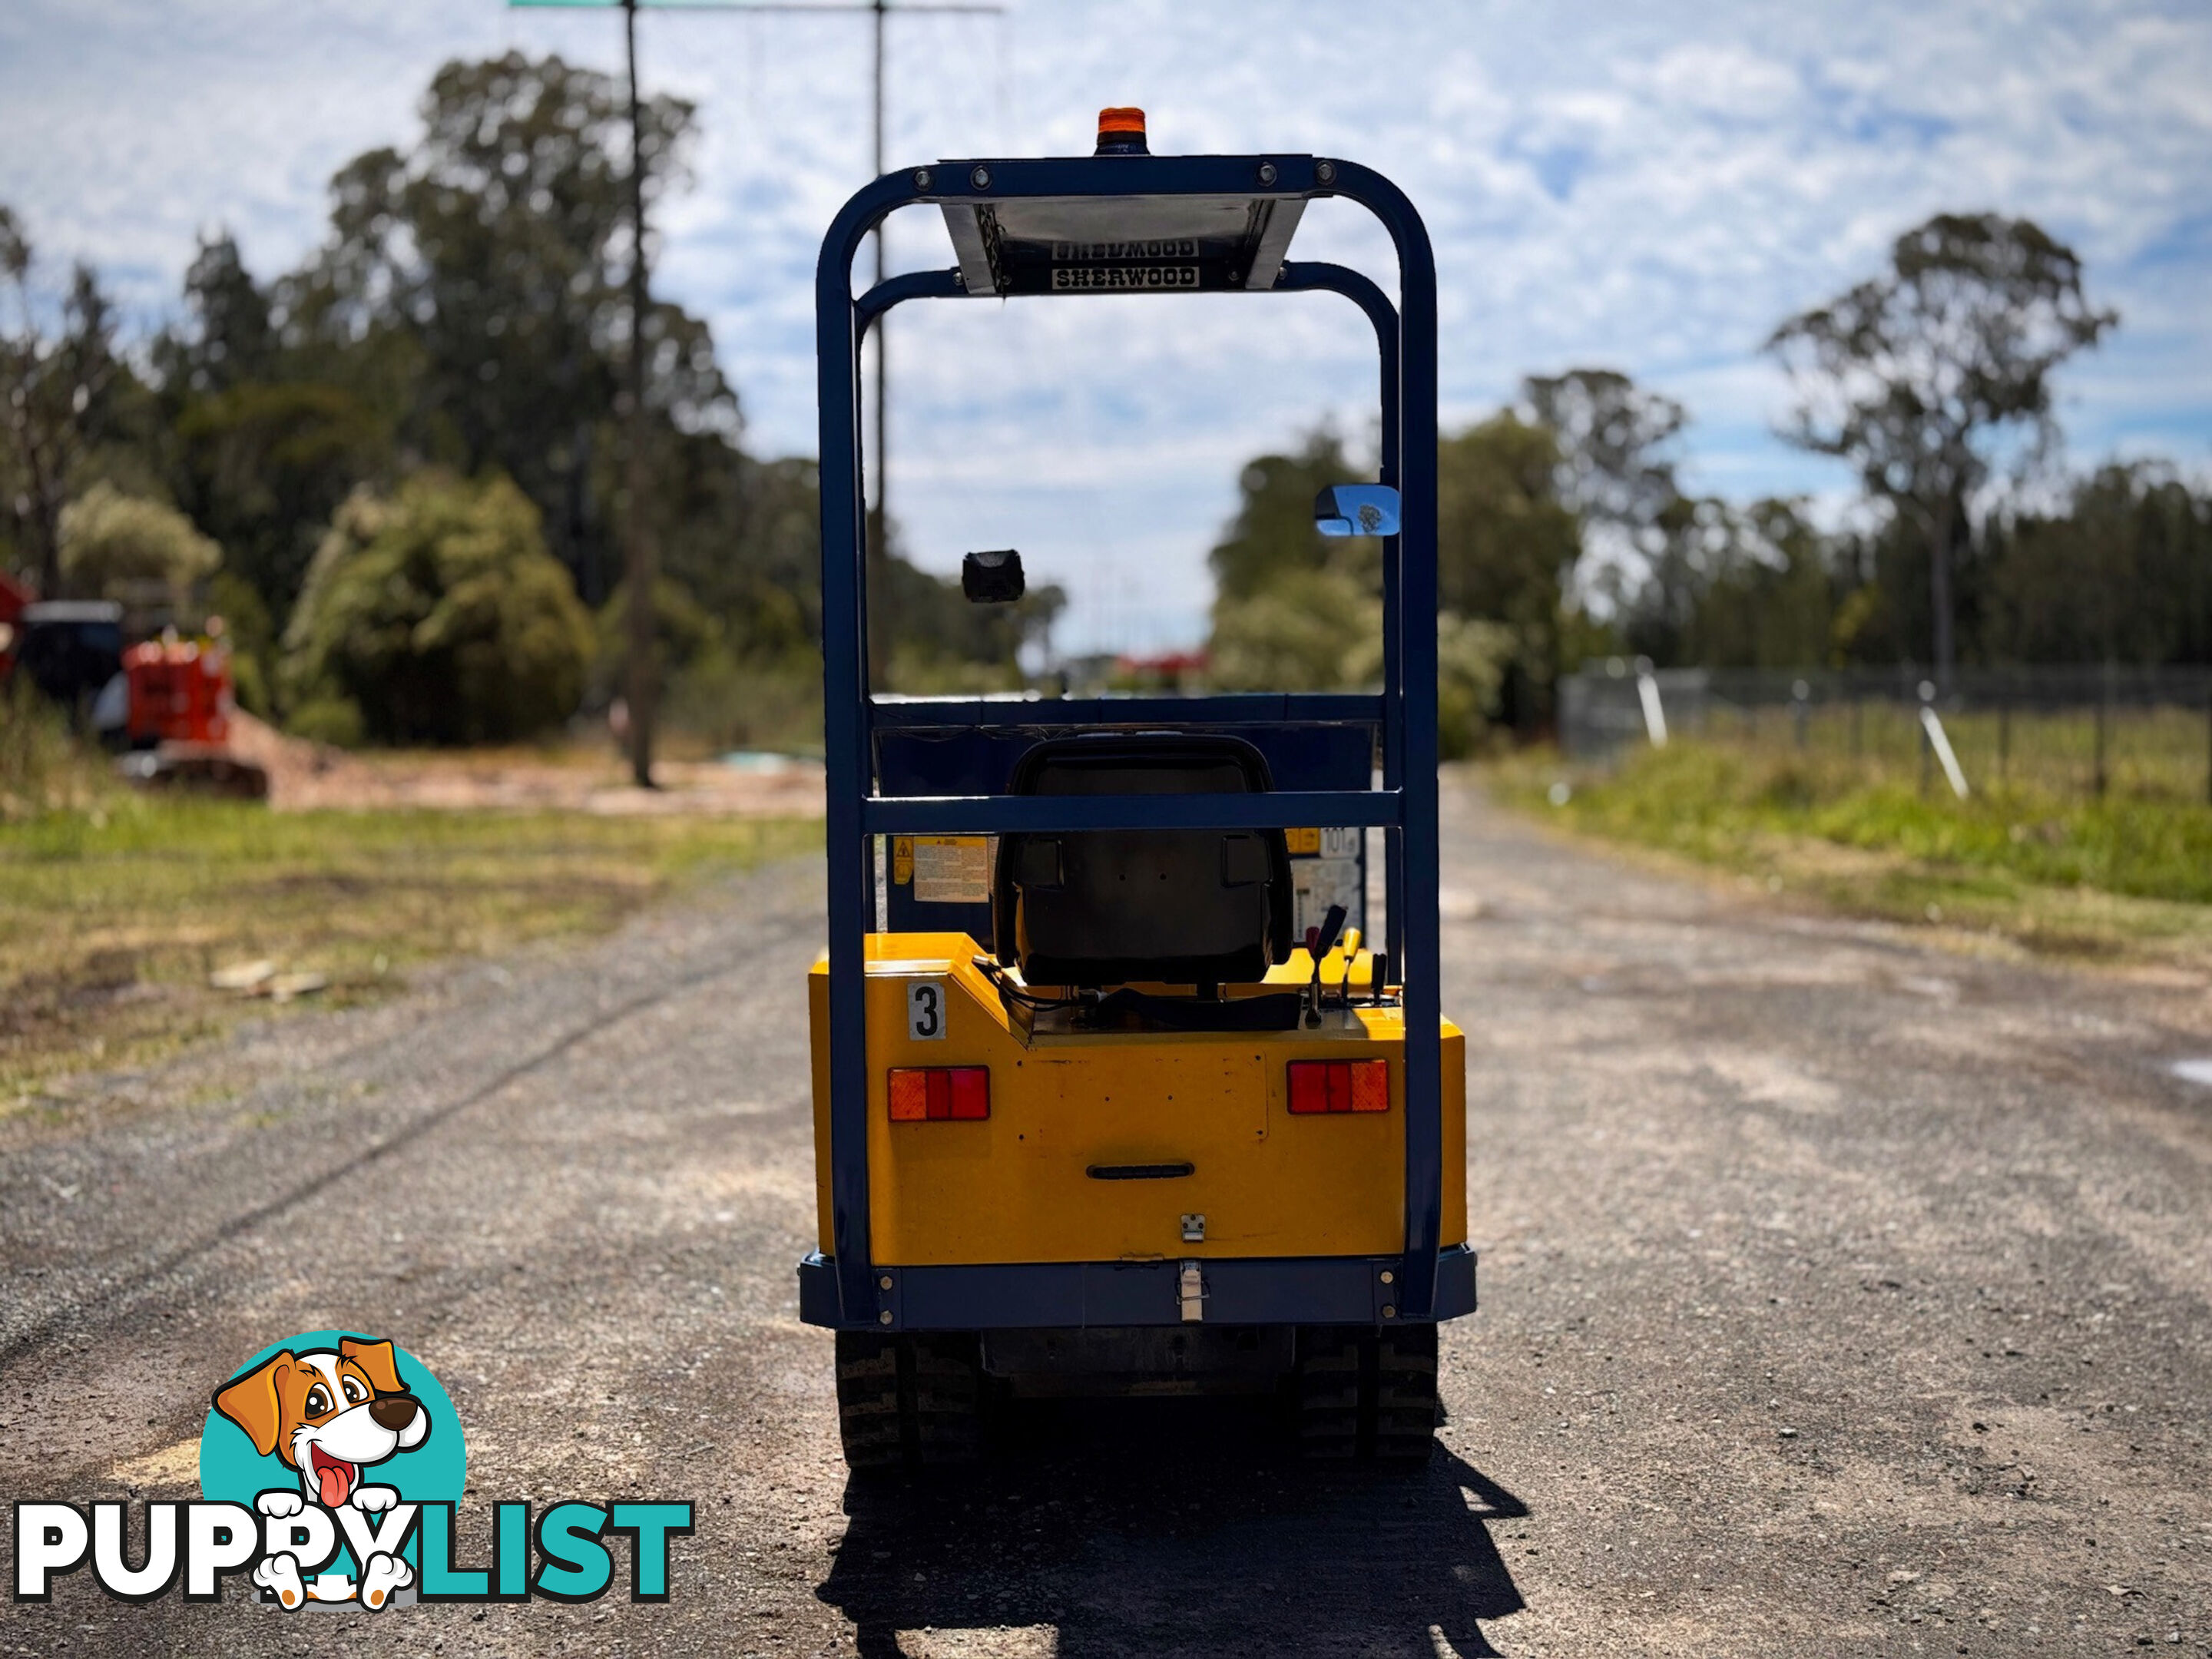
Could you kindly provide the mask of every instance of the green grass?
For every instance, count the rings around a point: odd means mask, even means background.
[[[357,1000],[398,989],[408,968],[447,956],[496,951],[542,938],[604,931],[653,900],[703,878],[819,846],[818,823],[695,817],[453,811],[273,813],[262,805],[149,796],[96,788],[72,796],[73,805],[0,823],[0,1113],[67,1071],[130,1065],[225,1026],[240,1013],[268,1007],[208,988],[208,974],[226,964],[262,959],[329,977],[325,1002]]]
[[[1666,749],[1632,750],[1614,772],[1578,771],[1542,757],[1520,756],[1495,768],[1494,781],[1503,796],[1580,832],[1667,850],[1860,914],[1998,932],[2039,950],[2095,954],[2212,950],[2212,807],[2163,786],[2110,791],[2102,799],[2008,782],[1955,800],[1938,774],[1927,794],[1883,757],[1774,744],[1679,739]]]
[[[2094,796],[2097,774],[2100,720],[2094,710],[2075,707],[2046,711],[1978,709],[1945,712],[1942,723],[1966,776],[1975,791],[2064,798]],[[2113,708],[2102,720],[2105,774],[2108,796],[2203,805],[2212,794],[2212,723],[2204,709],[2170,706]],[[1856,707],[1846,702],[1813,706],[1807,714],[1802,753],[1814,761],[1849,761],[1862,781],[1890,782],[1916,792],[1922,763],[1917,709],[1895,702],[1869,700]],[[1785,705],[1711,713],[1702,732],[1684,732],[1735,749],[1799,752],[1795,714]]]

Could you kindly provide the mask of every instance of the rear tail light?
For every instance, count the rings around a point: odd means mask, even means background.
[[[888,1073],[889,1115],[892,1121],[960,1121],[986,1120],[989,1115],[989,1072],[986,1066],[894,1068]]]
[[[1388,1061],[1380,1060],[1292,1061],[1288,1066],[1289,1110],[1295,1115],[1387,1112],[1390,1104]]]

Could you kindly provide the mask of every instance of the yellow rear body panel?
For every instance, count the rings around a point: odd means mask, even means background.
[[[1023,1037],[972,961],[981,949],[967,934],[905,933],[867,937],[868,1126],[872,1258],[883,1266],[1076,1261],[1193,1257],[1390,1255],[1404,1248],[1402,1019],[1399,1009],[1359,1007],[1320,1030],[1229,1034],[1085,1034]],[[1292,1059],[1380,1058],[1391,1061],[1391,1110],[1375,1114],[1291,1116],[1285,1066]],[[989,1067],[991,1116],[985,1121],[890,1122],[886,1072],[904,1066]],[[1442,1245],[1466,1240],[1464,1038],[1449,1022],[1443,1026]],[[820,1249],[833,1251],[829,1174],[827,963],[810,975]],[[910,995],[918,983],[942,986],[943,1036],[918,1041],[910,1021]],[[1172,1179],[1099,1180],[1093,1167],[1189,1164],[1193,1173]],[[1204,1216],[1204,1242],[1185,1241],[1182,1217]]]

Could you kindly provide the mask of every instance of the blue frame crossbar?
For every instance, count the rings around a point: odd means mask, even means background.
[[[1402,979],[1405,1022],[1405,1250],[1394,1265],[1395,1318],[1418,1322],[1466,1310],[1457,1293],[1438,1299],[1442,1087],[1437,892],[1437,310],[1433,252],[1419,215],[1394,183],[1359,164],[1303,155],[954,161],[888,173],[852,196],[825,234],[817,270],[827,800],[830,1186],[834,1257],[810,1259],[806,1317],[853,1328],[914,1325],[896,1291],[902,1270],[874,1266],[869,1233],[864,959],[876,905],[874,837],[888,835],[1152,828],[1378,827],[1384,831],[1387,949]],[[852,267],[864,240],[890,213],[911,205],[970,208],[1040,199],[1247,197],[1257,204],[1338,197],[1364,207],[1391,235],[1399,263],[1399,307],[1364,275],[1334,264],[1285,260],[1271,284],[1252,274],[1249,293],[1330,291],[1352,300],[1370,320],[1379,351],[1382,481],[1401,491],[1401,533],[1384,541],[1384,684],[1380,695],[1053,700],[875,697],[867,680],[866,541],[860,362],[866,327],[906,300],[968,296],[959,269],[902,274],[856,297]],[[1065,731],[1094,726],[1264,725],[1271,723],[1372,723],[1380,739],[1382,787],[1230,796],[894,796],[876,788],[873,738],[878,730],[973,724]],[[958,1301],[963,1328],[1030,1322],[1020,1309],[980,1294]],[[825,1279],[836,1286],[835,1319],[824,1304]]]

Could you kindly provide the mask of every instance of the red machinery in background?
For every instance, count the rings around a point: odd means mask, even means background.
[[[23,611],[33,600],[31,591],[11,579],[5,571],[0,571],[0,684],[4,684],[12,670],[20,634],[20,619]]]
[[[127,745],[134,750],[167,742],[220,747],[228,741],[234,688],[228,650],[218,642],[180,640],[165,637],[133,645],[122,653],[122,668],[128,690],[125,732]]]
[[[79,731],[126,751],[118,763],[126,777],[143,785],[256,799],[267,798],[270,781],[264,767],[232,751],[235,714],[231,658],[220,618],[209,617],[206,634],[196,639],[181,638],[173,629],[127,647],[123,643],[123,607],[111,600],[33,601],[22,587],[0,578],[0,689],[20,674],[68,715]]]
[[[229,750],[234,696],[233,674],[220,620],[210,618],[210,636],[197,640],[179,639],[173,631],[126,648],[121,654],[121,675],[126,692],[123,735],[129,752],[120,763],[124,773],[139,784],[255,799],[266,799],[270,784],[265,769]]]

